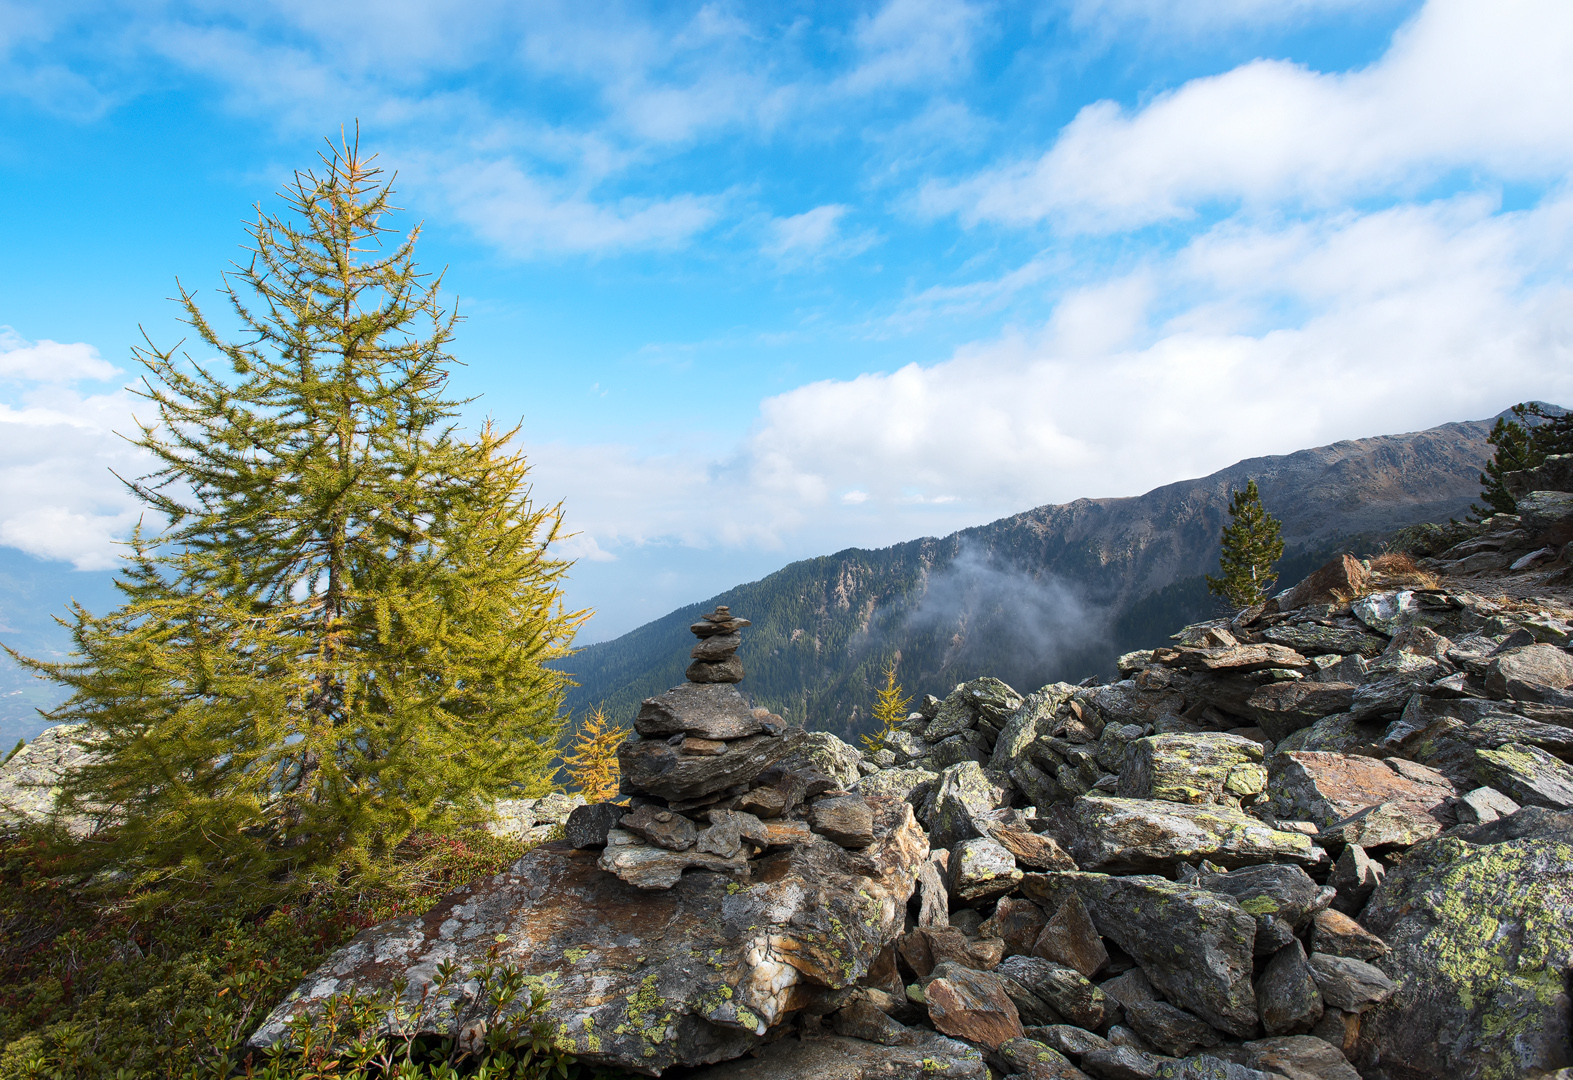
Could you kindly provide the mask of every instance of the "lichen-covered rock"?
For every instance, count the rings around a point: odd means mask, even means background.
[[[734,1057],[759,1045],[765,1030],[834,989],[853,985],[902,927],[915,873],[929,849],[906,804],[882,799],[876,806],[876,841],[855,854],[827,842],[801,844],[754,861],[747,884],[716,873],[690,872],[667,891],[641,891],[598,869],[596,854],[556,843],[535,848],[503,873],[455,890],[423,914],[399,917],[365,931],[332,955],[263,1021],[250,1043],[261,1048],[285,1038],[290,1017],[320,1013],[330,997],[345,992],[388,992],[397,979],[405,979],[414,1032],[436,1035],[474,1019],[487,1005],[462,999],[458,985],[421,1001],[440,961],[471,967],[483,964],[490,949],[550,994],[547,1018],[556,1030],[556,1043],[585,1061],[654,1073],[675,1064],[695,1065]]]
[[[1400,764],[1361,755],[1302,751],[1277,752],[1269,762],[1269,806],[1280,819],[1309,821],[1326,827],[1370,806],[1386,802],[1400,803],[1430,814],[1447,823],[1447,803],[1457,795],[1456,789],[1443,775],[1431,770],[1417,772],[1411,763]]]
[[[1567,912],[1573,911],[1573,816],[1528,807],[1511,817],[1474,828],[1479,844],[1444,836],[1415,847],[1389,873],[1363,913],[1362,923],[1394,949],[1392,956],[1377,962],[1400,985],[1393,999],[1361,1016],[1356,1064],[1364,1076],[1404,1080],[1417,1075],[1503,1080],[1532,1076],[1569,1066],[1570,1004],[1565,977],[1573,962],[1573,936],[1568,933]]]
[[[858,765],[863,756],[857,749],[841,740],[832,733],[816,731],[801,731],[796,733],[792,746],[779,761],[780,768],[788,772],[817,772],[833,780],[843,789],[850,789],[863,777]]]
[[[1495,750],[1476,750],[1476,771],[1481,780],[1500,790],[1521,804],[1539,806],[1557,810],[1573,809],[1573,767],[1534,746],[1510,744]]]
[[[48,728],[18,750],[0,769],[0,830],[10,826],[41,823],[55,815],[61,780],[91,758],[92,753],[79,742],[87,733],[87,724],[63,724]],[[59,822],[71,836],[81,838],[93,832],[99,823],[93,816],[78,815]]]
[[[1203,874],[1194,883],[1206,889],[1233,896],[1245,911],[1255,916],[1274,916],[1284,920],[1297,930],[1305,925],[1313,915],[1327,907],[1334,897],[1334,889],[1317,885],[1301,867],[1276,864],[1265,864],[1238,869],[1224,874]]]
[[[1050,1046],[1029,1038],[1005,1040],[996,1051],[997,1056],[1018,1076],[1026,1080],[1085,1080],[1083,1073],[1061,1054]]]
[[[979,837],[961,842],[950,850],[948,892],[954,901],[970,906],[981,906],[1015,889],[1023,874],[1008,851],[991,839]]]
[[[1322,829],[1317,836],[1318,842],[1328,846],[1351,845],[1369,850],[1407,847],[1439,834],[1443,826],[1442,818],[1445,807],[1440,809],[1436,815],[1420,810],[1413,805],[1399,802],[1384,802],[1363,809]]]
[[[1288,1035],[1250,1041],[1236,1047],[1220,1047],[1209,1052],[1213,1055],[1288,1080],[1359,1080],[1359,1075],[1338,1048],[1319,1038],[1303,1035]]]
[[[1164,665],[1190,671],[1237,674],[1242,674],[1275,668],[1303,672],[1314,670],[1314,666],[1302,655],[1293,649],[1271,644],[1225,647],[1188,647],[1155,650],[1154,659]]]
[[[990,781],[977,762],[963,762],[943,770],[935,784],[929,801],[932,806],[925,821],[934,848],[949,848],[960,842],[986,835],[992,813],[1006,804],[1007,796],[1000,788]]]
[[[1252,982],[1255,920],[1231,897],[1153,876],[1115,877],[1079,872],[1026,876],[1022,892],[1046,907],[1070,888],[1081,898],[1101,934],[1119,944],[1140,966],[1147,978],[1171,1003],[1191,1011],[1219,1029],[1243,1037],[1253,1033],[1258,1019]]]
[[[1218,803],[1259,793],[1265,788],[1267,779],[1261,744],[1242,737],[1223,733],[1200,733],[1192,734],[1161,734],[1138,739],[1130,744],[1119,777],[1118,793],[1125,798],[1154,799],[1187,804]]]
[[[1004,959],[997,969],[999,973],[1015,980],[1067,1020],[1089,1030],[1098,1029],[1107,1023],[1117,1005],[1103,991],[1074,969],[1053,963],[1034,956],[1017,955]]]
[[[851,786],[850,791],[866,796],[892,797],[905,801],[914,802],[917,793],[923,792],[926,787],[938,779],[939,773],[917,768],[896,768],[875,773],[863,777]]]
[[[1032,1026],[1025,1029],[1028,1038],[1041,1042],[1063,1054],[1077,1057],[1093,1051],[1111,1049],[1111,1044],[1104,1038],[1077,1026],[1063,1024],[1044,1026]]]
[[[1255,719],[1267,737],[1276,743],[1295,731],[1309,726],[1323,717],[1349,711],[1354,705],[1357,687],[1348,683],[1304,679],[1266,684],[1252,693],[1246,704],[1249,716]]]
[[[1303,948],[1297,940],[1293,940],[1273,955],[1255,984],[1256,1000],[1264,1029],[1271,1035],[1291,1035],[1308,1033],[1323,1016],[1324,1003]]]
[[[1375,657],[1385,649],[1387,641],[1384,637],[1362,630],[1329,627],[1314,623],[1278,624],[1265,629],[1261,634],[1267,641],[1291,648],[1304,655],[1342,654]]]
[[[1485,689],[1494,697],[1506,697],[1524,701],[1542,701],[1548,699],[1548,692],[1566,690],[1573,682],[1573,657],[1565,651],[1550,644],[1531,644],[1503,650],[1490,661],[1485,679]]]
[[[1195,864],[1205,859],[1230,868],[1281,859],[1309,865],[1324,861],[1326,855],[1304,834],[1273,829],[1257,818],[1225,805],[1189,805],[1153,800],[1083,796],[1071,808],[1070,852],[1081,869],[1115,873],[1172,872],[1182,861]]]
[[[1159,1074],[1159,1062],[1154,1056],[1132,1047],[1111,1044],[1111,1048],[1090,1051],[1082,1057],[1080,1064],[1087,1073],[1098,1080],[1155,1080]]]
[[[1353,958],[1317,953],[1311,953],[1308,959],[1308,966],[1325,1003],[1349,1013],[1361,1013],[1391,998],[1397,986],[1381,970],[1368,963]]]
[[[1212,1047],[1220,1041],[1219,1035],[1203,1020],[1166,1002],[1156,1001],[1139,1003],[1126,1009],[1126,1021],[1144,1041],[1162,1053],[1174,1057],[1182,1057],[1189,1054],[1198,1047]]]

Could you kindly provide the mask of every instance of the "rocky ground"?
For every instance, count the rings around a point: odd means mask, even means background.
[[[561,839],[540,844],[505,873],[458,890],[428,912],[372,927],[335,955],[264,1022],[252,1041],[269,1045],[340,992],[401,989],[409,1006],[391,1019],[406,1029],[477,1036],[488,1014],[477,983],[437,979],[444,966],[508,962],[548,992],[558,1039],[583,1059],[654,1075],[721,1078],[1021,1077],[1025,1080],[1268,1080],[1573,1079],[1569,979],[1573,964],[1573,566],[1573,494],[1527,490],[1519,515],[1409,537],[1429,558],[1338,559],[1266,604],[1181,631],[1172,646],[1120,658],[1121,680],[1103,685],[1054,684],[1025,694],[985,677],[926,702],[869,757],[830,736],[791,729],[738,693],[735,636],[746,623],[721,610],[699,623],[689,682],[644,704],[623,752],[624,798],[571,810]]]

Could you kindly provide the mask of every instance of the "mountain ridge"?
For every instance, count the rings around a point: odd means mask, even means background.
[[[1480,467],[1489,457],[1492,419],[1447,423],[1417,432],[1345,440],[1288,454],[1248,458],[1201,478],[1177,481],[1136,496],[1080,499],[1037,507],[941,537],[924,537],[877,549],[850,548],[805,560],[669,613],[617,638],[584,647],[561,665],[579,680],[567,703],[577,713],[602,704],[614,720],[626,721],[641,700],[681,680],[686,625],[717,602],[754,621],[740,654],[756,701],[797,721],[850,738],[865,729],[874,686],[887,662],[897,661],[898,678],[909,692],[945,694],[955,683],[986,669],[1014,685],[1033,685],[1109,671],[1119,651],[1154,644],[1180,620],[1206,616],[1214,606],[1201,576],[1215,567],[1229,493],[1255,477],[1268,510],[1282,521],[1287,553],[1279,572],[1290,579],[1340,548],[1373,544],[1379,535],[1406,524],[1458,516],[1478,497]]]

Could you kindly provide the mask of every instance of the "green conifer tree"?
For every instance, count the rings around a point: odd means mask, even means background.
[[[1245,490],[1232,492],[1229,523],[1222,531],[1221,577],[1206,576],[1209,592],[1225,597],[1232,604],[1241,607],[1259,603],[1266,599],[1276,581],[1272,566],[1283,554],[1284,544],[1280,536],[1280,522],[1268,514],[1262,506],[1256,482],[1251,478]]]
[[[1573,414],[1548,412],[1539,402],[1517,404],[1510,409],[1514,419],[1499,416],[1486,440],[1497,449],[1479,477],[1482,486],[1481,503],[1471,507],[1469,517],[1478,521],[1497,513],[1516,513],[1516,499],[1506,488],[1503,477],[1509,472],[1538,467],[1551,455],[1573,453]]]
[[[418,274],[412,253],[419,229],[383,248],[391,189],[354,142],[325,152],[323,173],[298,173],[285,195],[292,219],[258,213],[249,258],[222,289],[246,334],[227,341],[182,286],[183,317],[221,361],[208,367],[151,345],[137,352],[155,419],[141,422],[137,440],[162,466],[129,486],[167,526],[153,536],[137,531],[117,581],[124,603],[104,616],[73,608],[75,656],[61,664],[23,661],[74,691],[49,719],[86,723],[98,757],[64,787],[62,810],[93,809],[114,823],[100,854],[170,888],[222,885],[290,889],[348,871],[369,871],[410,832],[477,820],[498,796],[543,794],[550,786],[567,676],[546,664],[562,656],[585,613],[564,611],[559,586],[568,564],[550,557],[561,508],[532,505],[525,458],[491,425],[467,439],[452,424],[459,403],[444,394],[456,315],[439,304],[437,281]]]

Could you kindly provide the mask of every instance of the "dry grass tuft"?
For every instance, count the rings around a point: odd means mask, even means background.
[[[1437,589],[1441,587],[1441,581],[1435,574],[1420,568],[1412,555],[1404,552],[1390,552],[1372,558],[1369,563],[1374,580],[1383,585],[1402,585],[1425,589]]]

